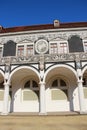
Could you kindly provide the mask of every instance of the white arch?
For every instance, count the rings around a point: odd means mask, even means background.
[[[32,67],[28,66],[20,66],[18,67],[12,71],[10,75],[9,80],[11,80],[11,78],[15,72],[16,72],[21,69],[25,69],[32,70],[35,74],[36,72],[36,74],[40,80],[40,76],[38,71]]]
[[[47,74],[52,70],[52,69],[62,67],[66,68],[72,71],[72,74],[73,72],[77,79],[77,72],[71,67],[67,65],[59,64],[58,65],[54,65],[49,68],[44,75],[44,80],[43,78],[44,82],[45,82]]]
[[[1,73],[4,78],[4,73],[1,69],[0,71],[0,75]]]
[[[87,69],[87,66],[85,66],[82,70],[82,76]]]

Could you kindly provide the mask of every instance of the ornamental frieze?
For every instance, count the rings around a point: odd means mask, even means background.
[[[70,53],[68,54],[56,54],[48,55],[50,54],[39,55],[35,55],[27,57],[23,56],[24,57],[18,57],[14,56],[10,57],[4,57],[0,58],[0,62],[1,66],[3,64],[22,64],[25,63],[23,64],[28,63],[35,63],[46,62],[44,63],[50,62],[48,63],[55,62],[60,62],[73,61],[77,61],[75,62],[79,61],[83,61],[87,60],[87,53]],[[44,61],[41,60],[44,59]]]
[[[70,36],[71,37],[73,35],[78,35],[83,39],[85,39],[86,38],[87,40],[87,31],[68,31],[64,32],[66,31],[62,32],[64,31],[60,32],[56,31],[57,32],[45,32],[40,34],[39,32],[35,34],[25,34],[17,35],[19,34],[15,35],[12,35],[11,37],[11,35],[0,37],[0,42],[1,44],[5,44],[7,41],[11,40],[17,43],[19,43],[21,41],[25,40],[26,38],[26,40],[34,42],[41,38],[46,39],[49,41],[51,41],[58,38],[66,40],[68,40]]]

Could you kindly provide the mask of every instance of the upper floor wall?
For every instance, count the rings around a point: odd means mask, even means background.
[[[48,29],[39,30],[15,32],[15,31],[7,33],[0,33],[0,57],[12,56],[16,56],[20,57],[25,56],[27,57],[32,55],[47,54],[65,54],[70,53],[83,52],[87,52],[87,27],[85,27],[81,26],[83,27],[65,28],[56,28]]]
[[[48,39],[42,38],[41,38],[34,42],[26,40],[21,41],[17,43],[11,40],[7,41],[8,42],[4,44],[0,44],[0,57],[12,56],[16,56],[20,57],[25,56],[27,57],[32,55],[47,54],[65,54],[70,53],[83,52],[87,52],[87,40],[81,39],[78,35],[75,35],[71,36],[68,40],[62,39],[54,39],[50,41],[46,40]]]

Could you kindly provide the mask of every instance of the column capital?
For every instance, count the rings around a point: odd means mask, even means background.
[[[42,85],[42,84],[45,85],[46,83],[42,81],[40,81],[39,84]]]
[[[9,86],[11,85],[7,82],[4,82],[4,86]]]
[[[79,83],[83,83],[82,77],[80,80],[79,78],[77,82]]]

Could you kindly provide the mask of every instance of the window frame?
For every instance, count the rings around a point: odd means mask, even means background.
[[[26,90],[31,90],[36,91],[34,90],[39,91],[39,87],[38,83],[35,79],[29,78],[24,84],[23,89]],[[27,88],[24,87],[27,82],[29,82],[30,80],[30,86],[31,87]],[[35,81],[37,83],[38,87],[33,87],[33,81]]]
[[[26,56],[28,56],[34,55],[34,44],[30,43],[32,44],[27,43],[29,44],[26,44]],[[30,51],[29,55],[27,55],[27,46],[32,46],[32,54],[30,49]]]
[[[69,50],[68,41],[64,40],[65,41],[62,40],[60,41],[50,41],[49,44],[49,53],[52,54],[65,54],[69,53]],[[66,44],[66,45],[67,52],[65,53],[61,53],[60,47],[61,49],[60,44]],[[51,50],[51,44],[57,44],[57,52],[56,53],[52,53]]]
[[[23,44],[18,44],[17,47],[16,52],[16,56],[21,57],[21,55],[18,55],[18,47],[23,46],[25,45]],[[23,57],[25,55],[24,53]]]
[[[55,90],[59,89],[64,92],[66,91],[67,101],[69,100],[69,89],[67,81],[61,77],[56,77],[52,80],[51,85],[51,89]],[[52,88],[52,84],[56,79],[57,81],[57,86],[53,86]],[[60,84],[61,80],[63,80],[66,84],[66,86],[61,86],[61,82]]]
[[[27,78],[23,85],[22,90],[22,102],[31,102],[33,100],[24,100],[23,97],[23,93],[27,91],[27,92],[32,91],[37,94],[38,99],[39,101],[39,85],[36,79],[32,78],[29,78],[28,80]],[[26,88],[24,87],[25,85],[29,80],[30,82],[30,87]],[[37,83],[38,87],[32,87],[33,85],[33,81],[35,81]],[[36,99],[36,101],[37,101],[37,100]],[[35,101],[34,100],[34,102],[35,102]]]
[[[55,78],[53,81],[52,79],[51,88],[54,88],[63,89],[61,90],[66,89],[68,90],[67,83],[64,79],[60,78]],[[52,84],[56,79],[57,81],[57,86],[52,86]],[[65,82],[66,84],[66,86],[61,86],[61,80]]]
[[[67,42],[60,42],[60,46],[59,49],[61,53],[58,54],[67,54],[69,52],[68,43]],[[61,44],[64,46],[61,46]],[[61,50],[61,47],[62,47],[62,50]],[[66,47],[66,50],[65,50],[65,47]],[[66,46],[65,46],[66,43]],[[61,51],[62,51],[62,52]]]
[[[34,55],[34,44],[32,43],[27,42],[29,43],[26,42],[26,43],[21,42],[23,43],[18,43],[16,49],[16,56],[18,56],[18,47],[20,46],[24,46],[24,55],[22,55],[27,57],[33,55]],[[32,50],[33,53],[27,56],[27,48],[28,44],[30,47],[31,45],[33,49]],[[19,57],[21,57],[20,55]]]

